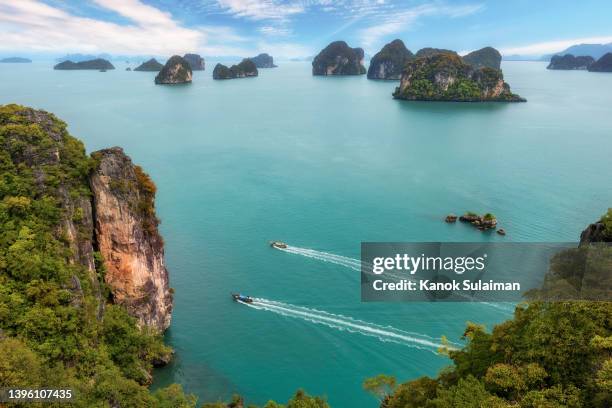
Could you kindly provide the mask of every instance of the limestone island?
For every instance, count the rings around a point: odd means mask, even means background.
[[[244,78],[251,77],[258,77],[258,72],[257,67],[253,61],[249,59],[243,59],[239,64],[228,67],[222,64],[218,63],[215,67],[213,71],[213,79],[219,80],[230,79]]]
[[[159,72],[163,68],[163,64],[159,63],[155,58],[151,58],[150,60],[144,62],[140,65],[134,69],[134,71],[145,72]]]
[[[551,59],[547,69],[552,70],[586,70],[596,61],[590,56],[575,56],[571,54],[567,54],[563,55],[554,55]]]
[[[491,213],[487,213],[481,216],[473,212],[466,212],[465,214],[459,217],[459,221],[466,223],[469,223],[476,228],[482,231],[493,229],[497,229],[497,220],[495,216]],[[451,223],[456,221],[456,216],[454,216],[454,220],[449,220],[450,214],[445,221]],[[505,235],[505,231],[501,229],[502,232],[501,235]]]
[[[249,59],[254,62],[256,67],[259,68],[274,68],[278,66],[274,64],[273,57],[266,53],[262,53],[258,55]]]
[[[55,70],[98,70],[103,71],[116,69],[108,60],[101,58],[96,58],[96,59],[77,62],[76,63],[69,60],[58,63],[54,67]]]
[[[612,53],[606,53],[602,57],[592,64],[590,66],[588,69],[591,72],[612,72]]]
[[[415,59],[415,55],[406,47],[402,40],[396,39],[386,45],[377,53],[371,59],[367,74],[367,79],[394,80],[399,80],[401,76],[404,66],[409,62]]]
[[[318,54],[314,59],[312,63],[312,74],[324,76],[341,75],[361,75],[367,73],[363,64],[364,56],[364,52],[362,48],[350,48],[345,41],[336,41],[331,43]]]
[[[183,57],[189,64],[193,72],[194,71],[201,71],[205,70],[205,60],[200,55],[191,53],[186,53]]]
[[[525,102],[525,99],[511,92],[510,87],[504,80],[502,70],[486,67],[478,68],[468,63],[456,54],[443,52],[424,57],[418,58],[408,63],[404,69],[400,80],[400,84],[393,93],[393,97],[397,99],[420,101],[482,102],[492,101],[497,102]]]
[[[6,58],[0,59],[0,63],[32,63],[32,60],[27,58],[19,57],[8,57]]]
[[[173,55],[166,63],[155,78],[155,84],[168,84],[172,85],[177,84],[192,83],[192,71],[188,62],[182,57],[178,55]]]
[[[492,47],[484,47],[484,48],[474,51],[464,56],[463,59],[465,62],[471,65],[475,68],[482,68],[486,67],[495,69],[500,71],[501,65],[502,56],[499,51]]]

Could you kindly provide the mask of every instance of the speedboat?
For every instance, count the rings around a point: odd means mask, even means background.
[[[247,303],[251,303],[253,302],[253,298],[249,296],[247,296],[240,294],[232,294],[232,299],[233,297],[234,301]]]
[[[271,247],[281,249],[285,249],[289,246],[287,244],[281,241],[272,241],[270,244]]]

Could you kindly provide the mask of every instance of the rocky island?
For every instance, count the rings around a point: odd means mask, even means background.
[[[612,53],[608,52],[595,62],[589,66],[588,70],[592,72],[612,72]]]
[[[488,101],[503,102],[525,102],[523,98],[511,92],[509,85],[504,81],[502,71],[487,67],[477,68],[469,64],[456,54],[446,53],[439,53],[426,57],[422,57],[408,63],[403,71],[399,85],[392,96],[397,99],[421,101],[484,102]]]
[[[323,76],[342,75],[361,75],[367,73],[363,64],[364,52],[362,48],[350,48],[345,41],[335,41],[330,44],[319,53],[314,59],[312,63],[312,74],[316,76],[319,75]]]
[[[603,242],[607,242],[612,243],[612,207],[596,222],[588,225],[586,229],[581,233],[580,238],[580,243],[582,244],[586,243]]]
[[[475,68],[482,68],[486,67],[491,68],[498,70],[501,69],[501,64],[502,56],[499,51],[494,48],[490,47],[486,47],[481,49],[474,51],[464,56],[463,59],[465,62],[471,65]]]
[[[134,71],[145,72],[158,72],[163,68],[163,64],[159,63],[155,58],[152,58],[147,61],[143,62],[142,64],[135,68],[134,67]]]
[[[387,44],[376,54],[371,59],[367,74],[367,79],[395,80],[399,80],[406,64],[415,58],[414,54],[409,50],[406,47],[401,39],[397,39]]]
[[[167,84],[172,85],[177,84],[192,83],[192,71],[188,62],[182,57],[178,55],[173,55],[166,63],[155,78],[155,84]]]
[[[551,59],[547,69],[552,70],[586,70],[593,64],[595,60],[590,56],[575,56],[571,54],[566,54],[564,55],[554,55]]]
[[[219,80],[230,79],[253,77],[258,76],[258,72],[257,68],[255,64],[252,60],[248,59],[243,59],[239,64],[228,67],[222,64],[218,63],[215,67],[213,71],[213,79]]]
[[[200,55],[191,53],[186,53],[183,57],[189,64],[193,72],[194,71],[201,71],[205,70],[205,60]]]
[[[84,61],[77,62],[73,62],[69,60],[58,63],[54,67],[55,70],[112,70],[116,68],[107,60],[102,58],[96,58],[96,59]]]
[[[427,57],[440,54],[449,54],[458,55],[456,52],[451,50],[434,48],[427,47],[425,48],[419,49],[415,55],[417,59],[418,58]]]
[[[249,59],[254,62],[256,67],[259,68],[274,68],[278,66],[274,64],[273,57],[266,53],[262,53],[258,55]]]
[[[32,63],[32,60],[28,58],[18,57],[6,57],[8,58],[4,58],[0,59],[0,63]]]

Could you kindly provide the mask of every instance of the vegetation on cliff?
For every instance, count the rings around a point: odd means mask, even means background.
[[[252,60],[248,59],[243,59],[239,64],[233,65],[229,68],[222,64],[218,63],[215,67],[213,71],[213,79],[234,79],[239,78],[254,77],[258,76],[258,72],[257,68],[255,64]]]
[[[158,72],[162,69],[164,65],[158,62],[155,58],[152,58],[147,61],[144,62],[133,70],[135,71],[154,72]]]
[[[368,79],[376,79],[399,80],[406,64],[415,58],[414,54],[406,48],[402,40],[396,39],[386,45],[376,54],[371,58],[367,74]]]
[[[108,60],[101,58],[91,60],[76,62],[69,61],[64,61],[57,64],[54,67],[55,70],[111,70],[116,68]]]
[[[592,72],[612,72],[612,53],[608,52],[592,64],[589,66],[588,70]]]
[[[476,68],[466,62],[456,54],[444,53],[438,53],[431,56],[419,58],[407,64],[401,77],[400,86],[396,88],[393,96],[398,99],[433,101],[455,101],[459,102],[498,101],[513,102],[524,101],[524,99],[511,92],[508,84],[504,82],[502,71],[487,67]]]
[[[331,43],[326,47],[316,56],[312,62],[312,74],[325,76],[334,75],[361,75],[367,73],[363,64],[364,52],[362,48],[350,48],[347,43],[343,41],[336,41]]]
[[[192,79],[192,70],[188,62],[182,57],[174,54],[166,63],[155,78],[155,84],[178,84],[191,83]]]
[[[428,57],[440,54],[449,54],[456,55],[458,54],[454,51],[446,49],[442,49],[426,47],[426,48],[419,49],[415,55],[417,59],[418,58]]]
[[[554,70],[586,70],[592,65],[595,60],[589,56],[575,56],[571,54],[566,54],[564,55],[553,55],[547,68],[547,69]]]

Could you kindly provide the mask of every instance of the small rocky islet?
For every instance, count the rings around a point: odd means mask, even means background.
[[[258,70],[254,62],[250,59],[243,59],[239,64],[233,65],[231,67],[218,63],[215,67],[213,71],[213,79],[217,80],[232,79],[252,77],[258,77]]]
[[[416,58],[414,54],[406,47],[402,40],[396,39],[386,45],[377,53],[371,59],[367,74],[367,79],[395,80],[399,80],[406,64]]]
[[[473,212],[469,211],[458,217],[458,216],[452,213],[447,215],[445,218],[445,223],[456,223],[457,220],[464,223],[468,223],[481,231],[485,231],[495,229],[499,235],[506,235],[505,229],[501,228],[497,229],[498,222],[496,217],[491,213],[487,213],[482,216]]]
[[[343,41],[336,41],[331,43],[326,47],[316,56],[312,62],[312,75],[317,76],[355,75],[362,75],[367,72],[363,64],[364,58],[364,52],[362,48],[350,48],[347,43]]]
[[[274,63],[273,57],[266,53],[260,53],[260,54],[254,57],[250,58],[249,59],[254,62],[255,66],[259,69],[264,68],[274,68],[278,67]]]
[[[105,59],[101,58],[96,58],[96,59],[77,62],[69,61],[71,60],[64,61],[59,63],[54,66],[54,70],[99,70],[103,71],[116,69],[115,68],[112,63]]]
[[[192,53],[188,53],[183,56],[183,57],[189,64],[193,72],[194,71],[201,71],[205,70],[205,60],[198,54]]]
[[[564,55],[556,55],[552,57],[548,66],[547,65],[547,69],[552,70],[586,70],[596,61],[590,56],[575,56],[571,54],[566,54]]]
[[[192,70],[189,63],[182,57],[178,55],[173,55],[166,63],[156,76],[154,81],[156,85],[171,85],[191,83],[192,81]]]
[[[135,68],[134,67],[134,71],[145,72],[160,72],[164,65],[158,62],[155,58],[152,58],[147,61],[143,62],[142,64]]]

